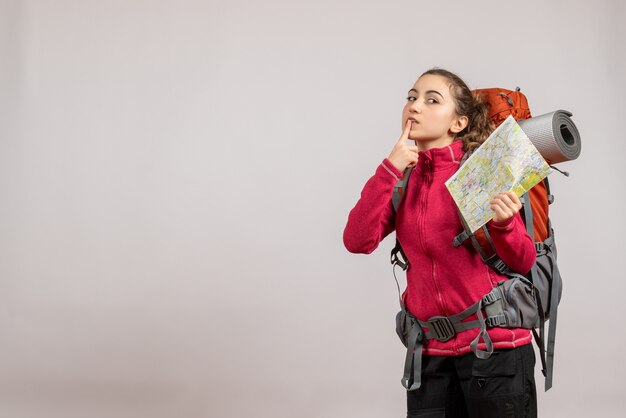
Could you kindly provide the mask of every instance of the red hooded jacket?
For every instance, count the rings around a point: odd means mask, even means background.
[[[463,153],[461,140],[448,146],[419,152],[419,161],[413,170],[396,215],[392,205],[393,187],[403,174],[386,158],[363,188],[360,199],[350,213],[343,237],[345,246],[350,252],[368,254],[374,251],[382,240],[394,230],[410,263],[407,273],[407,287],[403,295],[405,306],[418,319],[425,321],[434,316],[448,316],[462,312],[486,294],[499,282],[508,279],[487,266],[470,244],[453,248],[452,241],[462,228],[455,202],[444,184],[458,169]],[[499,257],[515,272],[525,274],[531,269],[536,257],[535,247],[519,214],[504,222],[490,221],[487,225]],[[471,351],[469,344],[478,335],[479,329],[471,329],[459,333],[449,341],[429,340],[422,352],[427,355],[461,355]],[[513,348],[532,342],[529,329],[495,327],[487,329],[495,348]],[[484,350],[486,345],[481,341],[478,348]],[[475,314],[464,321],[476,320]]]

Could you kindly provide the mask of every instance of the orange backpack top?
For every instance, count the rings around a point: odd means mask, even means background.
[[[522,119],[528,119],[532,117],[526,96],[520,90],[518,86],[514,91],[505,89],[497,88],[477,89],[472,92],[478,95],[489,105],[489,117],[497,128],[510,114],[517,120]]]

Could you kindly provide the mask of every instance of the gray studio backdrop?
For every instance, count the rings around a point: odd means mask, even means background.
[[[522,87],[536,116],[558,109],[570,110],[584,140],[581,159],[560,165],[572,176],[551,175],[556,201],[552,209],[565,285],[559,320],[554,389],[538,397],[542,417],[621,417],[626,404],[625,389],[624,179],[625,8],[622,1],[333,1],[5,0],[0,5],[0,417],[90,418],[371,417],[403,417],[405,396],[399,381],[405,353],[392,328],[398,303],[388,258],[391,236],[370,256],[348,254],[342,243],[343,226],[363,186],[398,138],[405,95],[418,74],[436,64],[459,73],[471,87]]]

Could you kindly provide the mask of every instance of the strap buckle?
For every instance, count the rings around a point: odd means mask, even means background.
[[[489,305],[493,303],[500,298],[492,291],[484,296],[483,296],[482,300],[484,305]]]
[[[505,326],[506,324],[506,319],[505,315],[497,315],[495,316],[487,317],[485,321],[487,325],[487,326],[492,327],[501,326]]]
[[[543,243],[545,242],[535,242],[535,248],[537,255],[540,255],[545,253],[546,251],[546,245]]]
[[[453,241],[453,245],[455,248],[461,246],[464,241],[469,238],[471,234],[466,230],[465,230],[459,234],[455,237]]]
[[[488,260],[488,264],[496,271],[501,274],[506,274],[510,271],[508,266],[496,255],[495,255]]]
[[[442,316],[435,316],[428,319],[427,324],[431,335],[430,338],[436,339],[442,342],[448,341],[456,335],[456,331],[453,324],[448,317]]]

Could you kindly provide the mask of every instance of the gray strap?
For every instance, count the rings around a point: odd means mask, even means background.
[[[407,351],[405,361],[404,374],[400,383],[409,391],[417,390],[421,385],[422,352],[422,337],[421,332],[417,324],[412,324],[407,341]]]
[[[545,366],[544,363],[544,351],[543,351],[545,340],[543,318],[540,324],[540,334],[538,343],[542,359],[542,364],[545,376],[545,391],[549,390],[552,386],[555,338],[557,317],[558,293],[557,289],[559,288],[561,279],[559,272],[553,264],[551,274],[552,280],[551,287],[548,338],[545,348]],[[528,193],[526,193],[524,201],[524,216],[528,234],[534,240],[533,214]],[[553,245],[554,241],[554,237],[549,219],[547,227],[550,234],[543,243],[538,243],[537,249],[542,250]],[[537,269],[538,269],[536,262],[531,269],[531,275],[534,283],[538,274]],[[554,199],[550,194],[550,189],[547,177],[545,182],[550,204]],[[538,306],[541,311],[543,309],[541,303]]]
[[[530,197],[528,193],[523,195],[523,205],[526,228],[528,234],[534,242],[534,233],[533,218],[533,214],[531,205],[530,201]]]
[[[478,320],[473,321],[452,323],[455,333],[457,333],[471,329],[480,328],[482,323]],[[430,328],[424,334],[427,340],[433,339],[437,339],[437,334],[432,331],[432,324],[428,322],[419,321],[420,325],[425,328]]]
[[[470,235],[470,239],[473,245],[476,250],[480,255],[484,262],[485,261],[489,258],[488,257],[486,253],[485,253],[480,244],[473,233]],[[465,228],[468,228],[467,224],[466,226],[465,220],[464,222]]]
[[[542,308],[543,304],[540,296],[540,292],[536,289],[535,293],[539,314],[539,336],[534,328],[531,329],[539,350],[542,367],[542,373],[546,378],[547,374],[546,360],[545,345],[545,316]]]
[[[455,324],[455,330],[458,332],[465,331],[471,329],[480,328],[481,324],[479,320],[476,320],[472,321]]]
[[[403,175],[403,178],[398,180],[394,188],[392,196],[392,201],[393,207],[395,212],[397,212],[399,206],[402,199],[403,194],[405,193],[409,178],[412,171],[414,167],[410,167],[406,169]]]
[[[477,302],[472,305],[461,312],[457,314],[451,315],[448,317],[453,324],[455,324],[455,328],[456,328],[456,324],[461,322],[463,320],[476,312],[478,308],[479,304],[478,300]]]
[[[448,316],[447,319],[454,329],[454,333],[458,333],[470,329],[479,328],[481,325],[478,320],[467,322],[460,322],[476,312],[480,303],[478,301],[472,305],[460,313]],[[433,330],[433,321],[418,321],[422,328],[428,328],[424,335],[428,339],[436,339],[440,336]]]
[[[479,302],[478,311],[477,309],[478,320],[481,324],[479,333],[476,337],[470,344],[470,348],[478,358],[483,359],[488,359],[493,352],[493,344],[487,332],[485,319],[482,313],[482,306],[483,302],[482,297]],[[478,344],[481,337],[482,337],[486,345],[486,351],[478,349]]]
[[[483,224],[482,229],[487,240],[491,247],[494,254],[496,254],[496,249],[490,234],[485,224],[484,226]]]
[[[487,227],[485,224],[482,228],[485,236],[491,248],[493,255],[487,259],[483,258],[484,262],[498,273],[507,275],[510,273],[510,269],[498,255],[496,250],[495,245]]]
[[[471,233],[468,225],[459,209],[457,208],[459,214],[459,218],[463,226],[464,230],[461,234],[457,235],[453,241],[453,246],[458,247],[465,239],[470,238],[474,248],[480,255],[483,261],[487,263],[488,257],[486,253],[485,253],[480,244],[476,238],[473,233]]]
[[[561,278],[555,262],[552,267],[552,282],[550,300],[550,312],[548,336],[546,351],[546,369],[545,391],[549,390],[552,386],[553,367],[554,359],[554,352],[557,320],[558,290],[561,285]]]
[[[398,180],[398,181],[394,187],[394,190],[392,196],[392,202],[394,210],[394,212],[396,212],[402,197],[403,184],[403,180]]]

